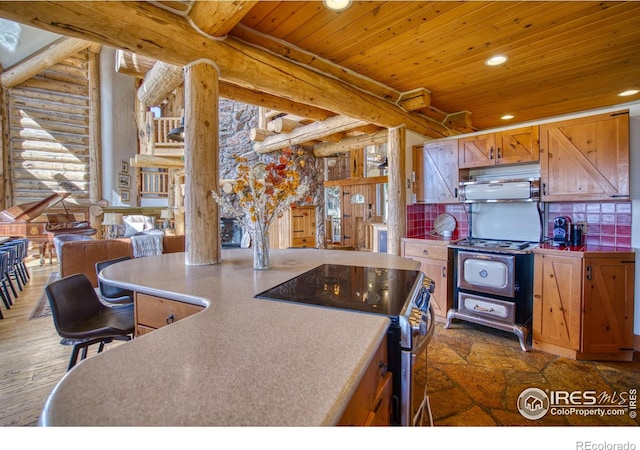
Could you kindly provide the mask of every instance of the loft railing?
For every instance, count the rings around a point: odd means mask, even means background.
[[[149,198],[151,197],[160,198],[164,198],[168,197],[169,191],[169,172],[161,168],[160,171],[149,171],[141,170],[141,185],[140,196]]]
[[[141,147],[145,155],[164,156],[184,156],[184,143],[171,140],[167,137],[170,131],[181,126],[181,117],[155,117],[153,113],[149,112],[146,117],[145,131],[146,141]]]

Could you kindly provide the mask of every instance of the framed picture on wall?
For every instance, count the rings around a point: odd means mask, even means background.
[[[130,191],[121,189],[120,192],[120,194],[121,202],[125,203],[129,203],[130,199]]]
[[[125,161],[122,161],[121,164],[121,173],[126,174],[128,174],[129,170],[129,163]]]
[[[129,189],[131,185],[130,183],[131,183],[130,175],[119,174],[119,180],[118,185],[120,188],[124,188]]]

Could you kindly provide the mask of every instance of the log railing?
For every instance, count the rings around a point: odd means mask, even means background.
[[[147,197],[164,198],[168,197],[169,191],[169,173],[166,171],[149,171],[141,170],[141,182],[140,197]]]
[[[181,117],[155,117],[153,113],[149,112],[146,117],[146,145],[141,146],[145,155],[183,157],[184,155],[184,143],[172,140],[167,137],[170,131],[181,126]]]

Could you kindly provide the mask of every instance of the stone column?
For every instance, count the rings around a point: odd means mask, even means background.
[[[221,258],[221,244],[219,224],[219,208],[209,192],[218,186],[219,137],[218,110],[218,75],[216,67],[210,61],[197,61],[185,66],[185,121],[184,125],[185,159],[185,233],[186,251],[185,264],[190,265],[205,265],[217,263]]]

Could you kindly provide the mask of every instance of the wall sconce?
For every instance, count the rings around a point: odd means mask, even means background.
[[[106,227],[106,239],[113,239],[117,238],[117,233],[115,230],[115,226],[119,225],[123,223],[123,214],[119,213],[104,213],[102,225]]]

